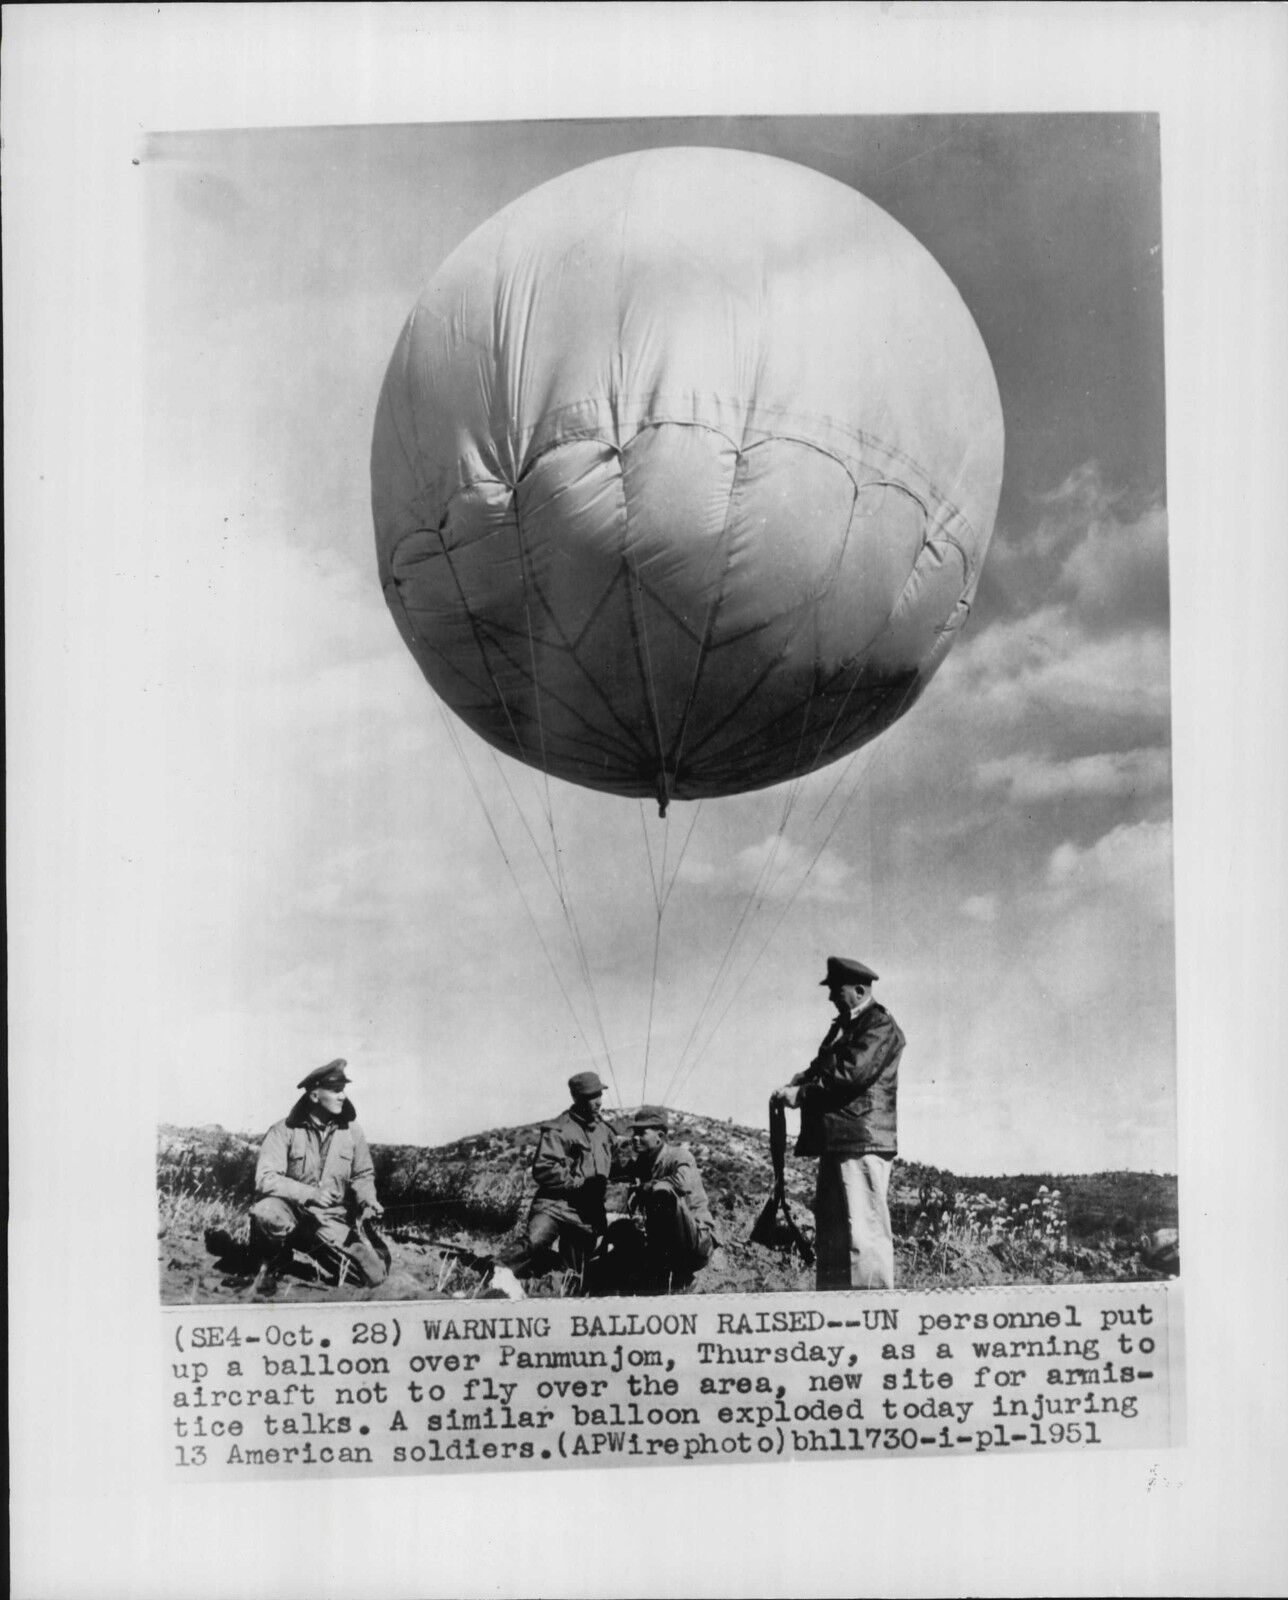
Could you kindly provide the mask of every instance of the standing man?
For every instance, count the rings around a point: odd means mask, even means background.
[[[649,1285],[671,1290],[686,1287],[696,1273],[709,1262],[715,1247],[715,1226],[697,1165],[687,1145],[669,1143],[667,1112],[657,1107],[642,1107],[633,1118],[631,1136],[633,1155],[628,1174],[632,1182],[627,1209],[643,1228],[640,1266]]]
[[[809,1067],[774,1092],[773,1098],[801,1110],[801,1126],[795,1154],[819,1158],[816,1209],[817,1289],[891,1289],[894,1281],[893,1242],[887,1197],[891,1165],[897,1152],[896,1113],[898,1068],[905,1041],[899,1026],[871,992],[878,975],[862,961],[829,956],[824,984],[838,1014]]]
[[[349,1081],[342,1058],[311,1071],[297,1086],[304,1092],[285,1119],[273,1125],[265,1136],[256,1167],[256,1200],[250,1212],[252,1250],[267,1269],[263,1292],[274,1292],[276,1272],[297,1248],[314,1258],[340,1279],[374,1285],[385,1278],[380,1257],[360,1238],[363,1224],[384,1214],[376,1195],[373,1166],[365,1135],[356,1121],[356,1110],[344,1092]]]
[[[491,1288],[512,1299],[524,1298],[518,1280],[548,1268],[556,1244],[563,1263],[582,1277],[591,1252],[606,1230],[605,1199],[615,1148],[613,1132],[600,1115],[604,1086],[595,1071],[575,1073],[567,1082],[573,1103],[565,1113],[542,1128],[532,1167],[537,1190],[528,1216],[525,1240],[501,1255],[491,1275]]]

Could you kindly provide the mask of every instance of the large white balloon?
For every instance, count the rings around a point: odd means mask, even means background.
[[[879,207],[831,178],[773,158],[728,150],[675,148],[616,157],[558,177],[508,206],[468,237],[433,276],[400,335],[381,393],[371,456],[380,578],[396,622],[432,687],[491,744],[554,775],[597,789],[664,800],[736,793],[793,777],[859,747],[906,711],[942,660],[968,612],[997,511],[1004,437],[996,382],[980,335],[954,286],[925,249]]]

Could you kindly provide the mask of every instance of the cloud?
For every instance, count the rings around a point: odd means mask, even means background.
[[[1091,632],[1113,632],[1131,628],[1166,628],[1169,608],[1167,518],[1161,498],[1142,500],[1108,484],[1098,464],[1092,460],[1075,469],[1054,491],[1030,497],[1037,519],[998,533],[988,558],[980,621],[982,630],[991,624],[990,607],[1011,618],[1053,606],[1074,613],[1081,628]]]
[[[960,911],[970,920],[986,924],[997,921],[999,909],[998,897],[994,894],[976,894],[968,897],[961,903]]]
[[[1166,621],[1168,602],[1166,513],[1161,506],[1150,506],[1137,521],[1122,523],[1111,516],[1091,523],[1068,555],[1061,570],[1058,588],[1066,593],[1086,623],[1095,627],[1120,627],[1129,622],[1156,624]]]
[[[1097,895],[1109,889],[1149,892],[1156,897],[1161,893],[1171,907],[1172,832],[1170,822],[1148,821],[1116,827],[1086,848],[1065,840],[1049,855],[1046,884],[1062,893],[1073,893],[1080,896]]]
[[[850,866],[837,852],[825,848],[816,856],[812,849],[780,834],[771,834],[735,853],[723,863],[723,870],[708,859],[686,858],[679,869],[679,882],[746,894],[755,893],[762,900],[781,902],[790,899],[831,903],[845,901],[853,874]]]
[[[1084,633],[1077,618],[1064,608],[1050,606],[1021,619],[1002,622],[964,642],[958,656],[950,659],[946,669],[953,692],[969,697],[976,711],[1013,722],[1029,714],[1160,718],[1167,715],[1170,705],[1170,664],[1168,636],[1163,629],[1137,628],[1116,634],[1095,636]]]
[[[987,790],[1001,790],[1011,803],[1059,801],[1075,798],[1145,796],[1170,792],[1170,754],[1165,748],[1151,747],[1058,760],[1025,751],[984,761],[976,768],[976,785]]]
[[[1096,1052],[1102,1062],[1113,1059],[1130,1040],[1133,1051],[1148,1036],[1154,1049],[1171,1029],[1174,1003],[1172,951],[1172,830],[1168,821],[1151,820],[1117,826],[1085,846],[1066,839],[1049,852],[1042,879],[1027,897],[1023,915],[1030,931],[1023,959],[1033,973],[1042,973],[1042,983],[1050,998],[1079,1017],[1078,1030],[1088,1043],[1116,1017],[1121,1036]]]

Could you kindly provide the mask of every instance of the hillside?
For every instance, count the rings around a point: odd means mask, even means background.
[[[901,1288],[963,1287],[971,1284],[1126,1280],[1161,1276],[1161,1259],[1141,1251],[1140,1236],[1176,1226],[1176,1178],[1135,1172],[966,1178],[912,1161],[896,1161],[890,1190]],[[375,1291],[337,1291],[309,1281],[308,1270],[281,1284],[280,1299],[360,1295],[391,1298],[478,1292],[483,1278],[439,1244],[447,1241],[482,1256],[494,1253],[521,1227],[533,1192],[529,1172],[540,1123],[486,1131],[439,1147],[372,1145],[394,1270],[388,1283]],[[248,1284],[220,1271],[202,1241],[207,1227],[244,1228],[259,1139],[213,1127],[188,1129],[160,1128],[157,1165],[161,1288],[163,1302],[203,1302],[239,1297]],[[767,1132],[703,1117],[676,1113],[672,1138],[689,1145],[701,1170],[723,1246],[689,1292],[744,1293],[811,1288],[813,1274],[785,1247],[750,1244],[748,1236],[773,1186]],[[788,1158],[787,1190],[794,1216],[808,1235],[815,1163]],[[534,1295],[563,1292],[553,1277],[528,1285]],[[614,1185],[608,1195],[609,1211],[622,1208],[625,1190]]]

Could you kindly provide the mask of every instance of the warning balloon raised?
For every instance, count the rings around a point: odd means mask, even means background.
[[[380,396],[372,452],[373,506],[381,580],[397,625],[431,686],[491,745],[552,775],[602,791],[669,800],[733,794],[800,776],[869,742],[908,709],[941,662],[968,613],[996,515],[1004,451],[1000,400],[986,348],[959,294],[927,250],[879,207],[830,177],[769,157],[716,149],[665,149],[621,156],[568,173],[521,197],[466,238],[431,279],[401,333]]]

